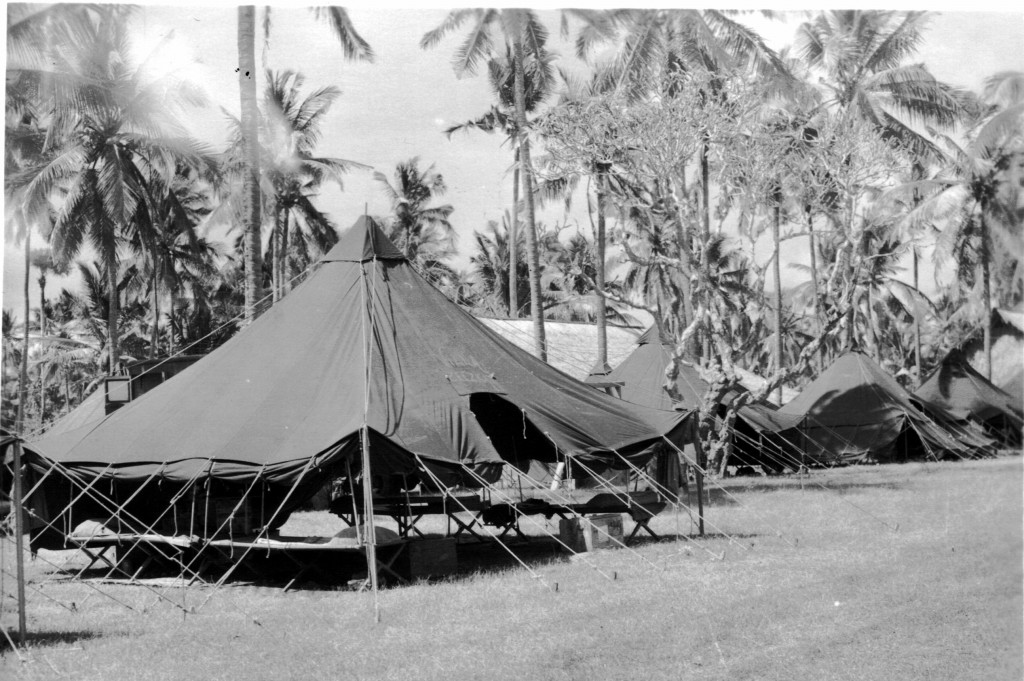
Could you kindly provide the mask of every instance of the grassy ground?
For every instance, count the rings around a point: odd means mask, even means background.
[[[850,468],[812,474],[808,479],[731,478],[726,491],[712,490],[707,539],[640,543],[634,550],[604,550],[569,561],[541,548],[532,554],[536,578],[522,568],[487,568],[444,581],[384,590],[380,596],[381,623],[375,624],[370,593],[309,589],[285,593],[269,587],[235,586],[217,591],[198,614],[185,616],[141,587],[103,585],[103,595],[82,583],[50,583],[28,597],[31,640],[24,663],[6,647],[0,655],[0,679],[307,679],[786,679],[987,679],[1022,679],[1022,554],[1022,460],[1014,457],[987,461]],[[669,535],[689,535],[692,521],[685,513],[656,518],[654,528]],[[307,513],[294,520],[297,532],[322,529],[325,517]],[[173,591],[189,605],[201,603],[208,590]],[[12,599],[4,599],[3,625],[13,629]],[[35,580],[46,570],[38,562],[29,567]],[[132,612],[111,600],[110,595],[135,607]],[[74,601],[74,613],[59,605]]]

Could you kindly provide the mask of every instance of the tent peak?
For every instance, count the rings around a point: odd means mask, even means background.
[[[351,228],[343,233],[337,244],[323,257],[322,262],[335,262],[339,261],[356,262],[363,262],[374,259],[405,260],[405,256],[392,242],[385,234],[380,225],[371,217],[364,215],[358,218]]]

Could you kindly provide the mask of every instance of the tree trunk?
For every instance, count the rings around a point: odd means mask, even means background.
[[[46,271],[43,269],[38,280],[40,288],[40,336],[46,337],[46,320],[45,301]],[[44,420],[46,409],[46,393],[45,395],[46,383],[45,372],[41,365],[39,378],[40,382],[40,418]]]
[[[812,281],[812,290],[814,306],[814,314],[819,337],[823,332],[823,324],[821,310],[821,302],[818,287],[817,258],[816,245],[813,226],[813,215],[809,206],[805,209],[807,220],[810,255],[810,265]],[[819,371],[824,365],[824,352],[823,347],[819,347],[818,366]]]
[[[921,308],[917,298],[917,292],[919,288],[918,255],[916,246],[912,244],[912,257],[913,285],[915,290],[914,309],[914,340],[916,373],[914,387],[920,387],[922,380],[922,365],[920,331],[920,316]],[[920,162],[915,161],[912,166],[912,180],[917,181],[924,178],[924,169]],[[918,206],[921,200],[918,190],[914,189],[912,203],[914,210]]]
[[[607,334],[606,301],[604,294],[605,282],[605,263],[606,219],[604,207],[606,188],[606,176],[604,170],[599,170],[597,176],[597,232],[595,236],[596,248],[596,261],[595,265],[597,292],[597,345],[598,355],[597,362],[603,367],[607,365]]]
[[[283,236],[282,214],[280,207],[275,201],[273,211],[273,222],[271,236],[271,254],[270,252],[272,287],[272,299],[274,303],[279,302],[282,292],[282,285],[281,256]]]
[[[918,253],[916,247],[912,245],[912,263],[913,285],[915,290],[914,307],[914,340],[916,373],[914,383],[914,387],[920,387],[922,380],[922,366],[921,349],[920,318],[921,307],[917,299],[917,294],[919,281]]]
[[[706,136],[701,145],[699,158],[701,177],[701,232],[702,246],[701,251],[702,255],[700,264],[705,281],[708,281],[710,264],[707,258],[707,249],[710,238],[709,174],[708,151],[708,143]],[[710,330],[704,330],[702,351],[703,357],[707,358],[711,355]]]
[[[168,325],[168,350],[167,348],[168,357],[173,356],[174,352],[174,321],[175,291],[173,286],[169,288],[169,302]]]
[[[24,320],[22,353],[19,380],[19,396],[16,420],[16,435],[23,436],[25,432],[24,424],[27,410],[28,390],[29,325],[30,309],[30,299],[29,295],[31,260],[31,227],[26,227],[25,252],[24,297]]]
[[[988,235],[988,227],[984,212],[980,217],[980,258],[982,271],[984,322],[984,334],[983,338],[985,361],[985,377],[991,381],[992,375],[992,319],[991,288]]]
[[[160,313],[158,299],[158,284],[159,278],[157,269],[158,265],[154,263],[151,287],[152,295],[151,306],[153,318],[151,333],[150,360],[156,357],[158,349],[158,330]]]
[[[543,361],[547,360],[540,282],[540,270],[538,240],[536,230],[535,211],[529,139],[526,133],[526,119],[525,106],[523,48],[521,35],[516,35],[514,41],[515,77],[514,81],[517,127],[520,140],[520,162],[527,216],[526,227],[531,300],[531,313],[533,320],[535,347],[536,354]]]
[[[775,292],[774,319],[775,333],[774,344],[775,366],[775,373],[781,372],[783,367],[782,309],[782,293],[780,255],[781,209],[779,202],[782,198],[777,191],[775,205],[773,209],[772,231],[774,248],[773,277]],[[780,383],[777,393],[777,403],[782,405],[782,387]]]
[[[283,297],[290,289],[290,270],[289,266],[290,254],[289,239],[290,241],[290,219],[291,215],[289,210],[286,207],[283,211],[283,218],[281,248],[281,252],[280,256],[281,262],[281,296]]]
[[[519,152],[517,148],[513,176],[514,180],[511,219],[511,223],[507,237],[509,241],[509,283],[509,317],[514,319],[519,317],[518,286],[517,286],[518,252],[517,245],[518,231],[520,168]]]
[[[120,302],[117,281],[117,269],[116,252],[112,247],[107,255],[106,262],[109,303],[108,316],[108,346],[109,350],[108,367],[108,372],[111,376],[116,373],[119,361],[118,319]]]
[[[256,305],[262,296],[262,262],[260,230],[261,197],[259,183],[259,153],[257,133],[256,69],[254,52],[255,30],[255,6],[239,6],[238,10],[237,41],[239,64],[238,70],[240,91],[241,127],[244,143],[242,214],[244,234],[245,298],[245,317],[247,322],[251,322],[256,312]]]

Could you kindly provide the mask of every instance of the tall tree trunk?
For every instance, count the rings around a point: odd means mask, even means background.
[[[282,237],[283,227],[281,217],[281,208],[275,201],[272,216],[273,221],[271,235],[271,250],[270,257],[271,265],[272,299],[274,303],[279,302],[282,292],[282,285],[281,256],[283,235]]]
[[[914,348],[916,372],[914,383],[914,387],[920,387],[922,380],[921,336],[920,331],[920,319],[921,307],[917,299],[917,294],[919,283],[919,271],[918,254],[916,246],[912,246],[912,266],[913,284],[915,291],[914,303],[913,307],[914,311]]]
[[[813,225],[813,215],[810,206],[807,206],[805,210],[808,230],[810,255],[810,264],[812,283],[812,288],[814,307],[814,314],[819,337],[822,335],[824,326],[822,318],[820,293],[818,288],[817,255],[816,244]],[[819,346],[818,359],[818,370],[824,367],[824,349],[823,344]]]
[[[106,266],[109,302],[108,311],[108,346],[109,350],[108,367],[108,372],[111,376],[116,373],[119,361],[118,321],[120,301],[120,295],[117,284],[117,269],[116,252],[112,247],[107,254]]]
[[[46,337],[46,319],[45,302],[46,270],[42,269],[38,281],[40,289],[40,335]],[[40,382],[40,419],[45,418],[46,406],[46,381],[45,372],[41,365],[39,378]]]
[[[19,395],[15,433],[22,437],[25,432],[24,424],[27,414],[28,386],[29,327],[30,309],[30,299],[29,295],[31,260],[31,227],[26,227],[25,252],[24,297],[24,319],[22,352],[19,376]]]
[[[546,344],[540,283],[540,270],[538,240],[536,229],[532,171],[529,140],[526,129],[525,97],[524,86],[524,54],[521,34],[514,37],[514,55],[515,67],[514,90],[518,133],[520,138],[520,162],[526,206],[527,222],[526,227],[531,300],[531,313],[533,320],[535,347],[536,354],[543,361],[547,361]]]
[[[174,355],[174,330],[175,323],[174,318],[175,296],[175,290],[172,285],[169,289],[169,302],[168,325],[168,347],[167,352],[169,357]]]
[[[980,217],[980,258],[982,271],[984,322],[984,333],[983,337],[985,361],[985,377],[991,381],[992,376],[992,320],[990,260],[988,237],[988,227],[984,212]]]
[[[912,245],[912,260],[913,284],[915,291],[913,323],[914,321],[914,341],[916,373],[914,387],[920,387],[922,380],[922,368],[920,326],[920,319],[921,307],[917,299],[917,292],[919,288],[918,255],[916,245]],[[912,181],[922,180],[924,176],[924,167],[916,160],[912,165]],[[918,190],[914,189],[912,200],[913,210],[918,206],[921,200]]]
[[[160,315],[158,297],[158,285],[159,279],[158,264],[154,262],[151,286],[151,307],[153,319],[151,333],[150,360],[156,357],[158,349],[158,331]]]
[[[238,66],[241,114],[240,121],[244,144],[244,158],[242,214],[244,233],[245,301],[245,316],[247,323],[253,319],[257,302],[262,298],[262,262],[260,230],[261,197],[259,183],[259,153],[257,131],[256,69],[254,52],[255,30],[255,6],[239,6],[238,10],[237,31]]]
[[[773,272],[773,278],[775,290],[774,320],[775,332],[774,344],[775,366],[775,372],[780,372],[783,368],[782,308],[782,293],[780,255],[781,229],[781,207],[779,203],[782,197],[777,191],[775,204],[773,209],[772,232],[774,249]],[[777,402],[782,405],[782,387],[780,383],[777,393]]]
[[[706,135],[700,147],[699,157],[701,180],[701,227],[702,253],[700,265],[705,282],[709,277],[709,263],[707,257],[707,249],[710,238],[709,174],[708,145]],[[710,328],[703,334],[703,342],[702,353],[705,359],[710,358],[711,350]]]
[[[607,365],[607,334],[606,301],[604,294],[605,284],[606,220],[605,212],[606,176],[604,169],[597,172],[597,232],[595,236],[596,246],[596,261],[595,265],[597,293],[597,337],[598,363],[603,367]]]
[[[290,270],[289,266],[290,252],[289,241],[291,237],[290,232],[290,224],[291,212],[286,208],[283,209],[281,251],[280,258],[281,276],[281,296],[283,297],[290,289]]]
[[[70,412],[72,408],[71,405],[71,400],[69,380],[69,372],[65,366],[64,377],[64,385],[65,407],[65,413]]]
[[[519,210],[520,168],[520,155],[517,148],[515,158],[512,207],[510,228],[507,237],[509,241],[509,316],[514,319],[519,317],[518,283],[518,251],[517,247]]]

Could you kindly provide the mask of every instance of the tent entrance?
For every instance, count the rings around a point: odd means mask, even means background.
[[[529,472],[531,460],[547,464],[554,464],[560,459],[552,441],[535,426],[521,409],[496,394],[490,393],[474,393],[469,396],[470,408],[478,423],[490,439],[491,443],[502,459],[524,472]]]

